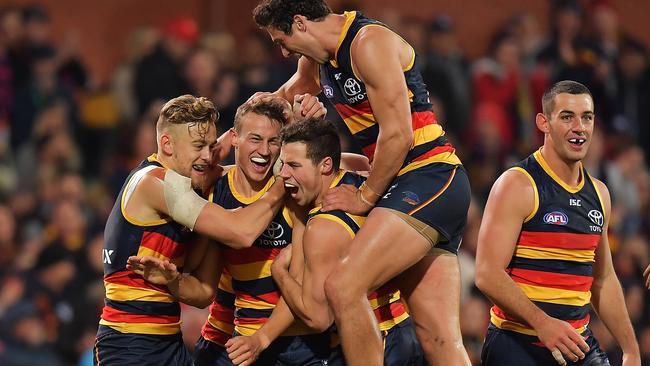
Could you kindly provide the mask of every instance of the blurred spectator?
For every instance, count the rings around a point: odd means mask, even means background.
[[[614,130],[634,140],[643,147],[647,161],[650,157],[650,144],[646,143],[650,140],[650,112],[647,107],[647,103],[650,99],[650,71],[647,52],[644,46],[637,41],[628,38],[621,46],[617,66],[617,74],[618,80],[616,97],[614,102],[615,115],[613,121]]]
[[[24,366],[43,365],[54,366],[63,365],[56,353],[52,345],[48,340],[46,336],[45,324],[44,324],[36,306],[26,300],[11,307],[4,318],[3,327],[7,334],[0,347],[0,363],[4,366]]]
[[[469,113],[471,106],[471,96],[468,64],[458,43],[454,28],[453,21],[449,16],[441,15],[436,17],[429,27],[427,42],[427,51],[421,54],[423,61],[423,77],[430,95],[439,100],[444,111],[444,117],[441,121],[447,131],[457,136],[465,128],[469,118]]]
[[[32,78],[28,84],[16,94],[14,113],[11,125],[11,144],[14,151],[18,150],[29,138],[35,123],[35,117],[44,109],[55,102],[61,103],[65,106],[73,128],[77,126],[76,121],[76,108],[71,95],[59,82],[56,73],[56,63],[54,49],[47,46],[33,49],[31,56],[32,64],[31,63]]]
[[[507,130],[509,135],[501,135],[501,137],[508,145],[512,144],[514,136],[519,136],[518,126],[519,116],[517,112],[517,101],[520,85],[522,79],[519,48],[515,37],[508,33],[499,33],[491,43],[488,56],[477,60],[473,67],[473,84],[475,104],[475,109],[482,109],[484,104],[491,104],[493,108],[501,109],[506,121],[505,128],[497,129],[501,133]]]
[[[198,40],[199,30],[195,21],[189,17],[179,16],[168,21],[161,29],[161,39],[152,53],[144,57],[136,66],[135,81],[135,92],[138,103],[138,112],[143,113],[155,101],[159,99],[166,100],[189,92],[189,87],[182,75],[182,67],[193,45]]]
[[[112,89],[113,97],[119,107],[120,116],[127,122],[135,122],[139,116],[138,106],[134,88],[135,88],[134,82],[137,64],[145,57],[153,52],[159,40],[159,35],[156,29],[148,27],[140,27],[131,32],[127,39],[125,47],[125,56],[123,61],[118,65],[113,73],[112,84]]]

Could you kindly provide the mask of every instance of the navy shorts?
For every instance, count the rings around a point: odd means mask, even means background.
[[[194,360],[196,366],[232,366],[233,364],[229,358],[225,347],[219,344],[207,340],[202,336],[199,337],[195,345],[193,356]]]
[[[423,350],[417,340],[414,326],[411,319],[407,319],[396,325],[389,330],[382,333],[384,349],[384,366],[426,366]],[[341,346],[337,346],[332,351],[328,365],[344,365],[344,358]]]
[[[376,206],[392,209],[406,214],[435,229],[442,237],[434,247],[457,255],[466,223],[471,196],[469,179],[463,166],[443,163],[433,163],[408,172],[395,178],[391,183],[388,190]]]
[[[553,357],[548,349],[539,343],[539,339],[536,337],[499,329],[490,324],[482,351],[481,356],[482,366],[489,366],[515,365],[528,366],[557,366],[558,364]],[[593,335],[591,331],[588,329],[582,334],[590,348],[584,359],[577,362],[573,362],[567,359],[567,366],[609,366],[610,364],[606,354],[600,348],[598,342]]]
[[[150,366],[173,365],[189,366],[193,365],[191,355],[184,345],[181,334],[167,335],[154,335],[122,333],[106,326],[100,325],[93,350],[93,364],[101,366],[120,365]]]

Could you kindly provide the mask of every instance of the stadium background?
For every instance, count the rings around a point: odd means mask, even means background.
[[[155,120],[161,101],[186,92],[210,97],[222,112],[221,129],[230,128],[235,108],[256,90],[273,90],[295,70],[295,60],[286,60],[254,26],[250,13],[257,0],[109,1],[44,0],[40,1],[0,1],[0,365],[88,365],[103,297],[101,277],[103,225],[126,174],[155,149]],[[529,153],[542,142],[533,124],[543,90],[554,81],[571,78],[583,82],[594,92],[597,114],[597,129],[586,164],[591,174],[607,182],[613,201],[610,233],[615,267],[623,285],[628,309],[639,340],[644,364],[650,365],[650,309],[641,273],[650,260],[650,175],[647,162],[650,157],[650,73],[648,63],[650,2],[643,0],[549,1],[481,0],[438,1],[422,0],[330,1],[335,11],[358,9],[389,24],[416,47],[435,108],[469,171],[474,195],[467,229],[460,255],[463,286],[461,320],[465,344],[476,365],[488,320],[488,301],[472,286],[477,233],[487,193],[500,171]],[[183,310],[185,339],[191,348],[207,313],[187,306]],[[594,317],[592,328],[615,365],[620,364],[620,351],[603,325]],[[342,138],[348,151],[357,150],[342,128]]]

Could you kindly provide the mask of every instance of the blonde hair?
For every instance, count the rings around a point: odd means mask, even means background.
[[[169,100],[162,108],[159,115],[156,127],[158,135],[170,126],[175,125],[187,124],[189,128],[196,126],[199,134],[203,136],[208,132],[211,123],[216,129],[216,123],[220,115],[211,101],[204,97],[197,97],[187,94]]]

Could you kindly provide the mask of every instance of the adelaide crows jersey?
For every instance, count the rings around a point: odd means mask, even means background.
[[[330,100],[361,147],[364,154],[372,161],[374,156],[379,129],[368,98],[365,85],[353,68],[350,49],[352,43],[360,30],[366,27],[387,27],[378,21],[365,17],[361,12],[344,12],[346,20],[339,40],[334,59],[320,66],[319,79],[323,93]],[[442,162],[452,164],[460,164],[454,148],[446,139],[444,131],[432,110],[427,91],[416,62],[416,55],[414,49],[412,59],[403,71],[407,86],[412,118],[413,141],[399,174],[435,162]]]
[[[508,274],[531,301],[550,316],[567,321],[580,333],[584,331],[589,321],[593,264],[595,260],[595,251],[599,243],[605,222],[603,202],[592,178],[581,165],[581,179],[578,187],[571,187],[561,180],[552,170],[539,150],[512,168],[521,172],[529,178],[535,190],[535,209],[525,220],[516,244],[512,260],[506,270]],[[523,324],[495,305],[491,310],[491,322],[498,328],[536,336],[536,333],[528,324]]]
[[[144,161],[130,174],[120,192],[106,224],[104,235],[103,261],[104,267],[105,304],[99,323],[122,333],[133,333],[163,335],[180,333],[180,306],[166,286],[151,284],[138,275],[125,268],[129,256],[152,256],[169,261],[181,268],[184,263],[190,231],[181,225],[168,218],[149,222],[143,222],[128,216],[125,209],[127,201],[138,183],[150,170],[163,167],[154,153]]]

